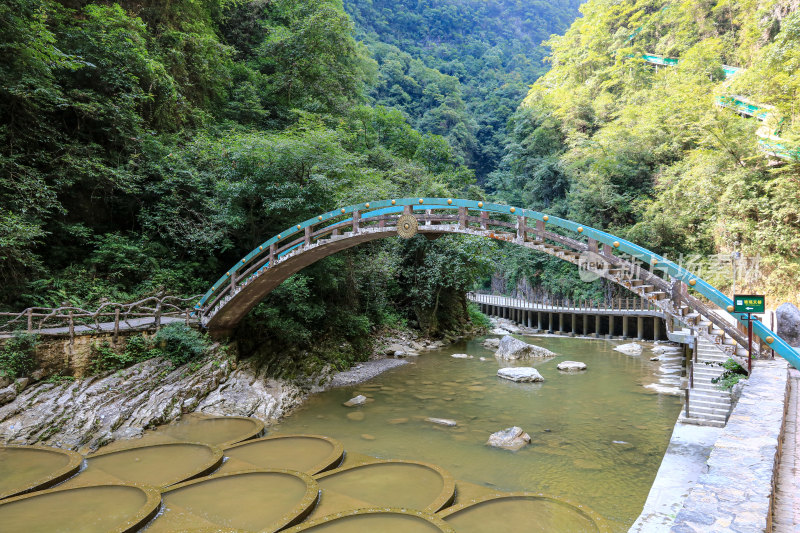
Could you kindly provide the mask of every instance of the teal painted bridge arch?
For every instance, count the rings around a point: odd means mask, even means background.
[[[733,303],[731,299],[708,283],[674,262],[649,250],[604,231],[537,211],[489,202],[452,198],[397,198],[356,204],[335,209],[297,223],[265,241],[237,262],[216,281],[195,306],[204,327],[221,334],[231,331],[250,310],[285,279],[320,259],[364,242],[398,235],[397,221],[400,216],[413,216],[417,223],[419,233],[433,236],[444,234],[465,234],[507,241],[578,264],[583,253],[596,254],[606,265],[598,274],[657,303],[664,312],[691,327],[697,326],[684,318],[684,309],[689,308],[712,323],[707,333],[701,327],[699,333],[720,344],[733,346],[731,356],[740,354],[743,336],[729,321],[719,319]],[[796,367],[800,368],[800,354],[761,322],[754,322],[754,335]],[[675,281],[685,284],[683,296],[668,294]]]

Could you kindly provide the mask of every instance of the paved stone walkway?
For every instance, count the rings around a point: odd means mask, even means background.
[[[800,371],[792,368],[789,374],[789,382],[790,390],[786,416],[781,458],[778,470],[777,483],[773,511],[773,533],[800,533],[800,432],[797,427],[798,417],[800,410]]]

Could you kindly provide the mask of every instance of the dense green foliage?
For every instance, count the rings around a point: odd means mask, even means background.
[[[18,333],[5,341],[0,349],[0,377],[4,377],[12,379],[19,377],[28,375],[36,366],[35,355],[35,351],[39,336],[22,333]]]
[[[163,358],[171,362],[173,366],[179,366],[191,362],[197,362],[210,353],[210,342],[208,338],[197,331],[182,323],[175,322],[167,324],[152,336],[146,336],[142,334],[128,337],[122,347],[113,347],[106,341],[96,343],[93,347],[92,366],[93,372],[98,373],[109,371],[115,371],[146,360],[157,357]]]
[[[546,71],[542,42],[553,34],[563,32],[576,16],[580,0],[535,1],[521,0],[433,0],[422,2],[415,0],[345,0],[345,7],[356,23],[359,38],[363,38],[378,64],[378,78],[371,95],[377,103],[402,110],[416,129],[445,136],[461,160],[475,171],[480,181],[498,165],[506,140],[505,125],[532,83]]]
[[[550,39],[552,69],[537,81],[508,126],[511,137],[498,170],[489,177],[488,185],[500,200],[536,208],[614,232],[690,266],[725,291],[732,286],[731,251],[761,260],[739,263],[737,289],[764,291],[775,299],[800,300],[800,163],[786,160],[777,165],[757,147],[759,122],[714,105],[717,95],[742,94],[757,103],[776,106],[766,126],[792,147],[800,132],[798,102],[800,14],[781,1],[716,2],[645,0],[592,0],[582,6],[583,14],[564,35]],[[655,69],[639,58],[646,52],[681,58],[677,67]],[[725,81],[722,64],[738,65],[747,70]],[[552,269],[548,277],[560,277]]]
[[[188,295],[204,292],[212,279],[260,242],[294,222],[339,205],[380,198],[414,195],[480,197],[473,174],[443,136],[415,130],[400,110],[372,104],[366,94],[378,81],[378,64],[353,36],[353,25],[339,0],[214,0],[169,2],[13,0],[0,5],[0,250],[0,306],[9,309],[70,303],[90,308],[102,298],[124,301],[160,291]],[[381,243],[339,254],[292,278],[254,312],[244,333],[281,349],[290,346],[303,350],[329,342],[345,361],[366,354],[365,334],[383,326],[424,324],[435,335],[467,320],[462,292],[476,274],[486,275],[490,264],[482,260],[440,276],[447,261],[464,261],[473,247],[445,239],[431,244],[421,237],[410,243]],[[112,355],[101,346],[107,370],[147,356],[152,348],[180,358],[166,327],[154,346]],[[436,302],[445,294],[456,297],[456,315]]]

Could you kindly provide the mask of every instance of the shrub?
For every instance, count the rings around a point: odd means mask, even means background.
[[[15,333],[14,336],[6,341],[0,353],[0,376],[8,377],[13,379],[20,376],[26,375],[33,371],[36,365],[35,360],[35,349],[39,340],[39,336],[25,333]]]
[[[735,361],[733,359],[729,359],[723,363],[717,363],[726,370],[717,378],[712,378],[712,383],[717,384],[718,388],[725,390],[729,390],[743,378],[747,376],[745,369]]]
[[[206,336],[184,324],[175,322],[163,327],[153,338],[153,345],[160,355],[170,361],[175,367],[200,358],[208,352],[209,342]]]
[[[492,327],[491,323],[489,319],[486,315],[481,312],[479,307],[476,303],[469,302],[467,305],[468,312],[470,321],[476,326],[486,329],[490,329]]]

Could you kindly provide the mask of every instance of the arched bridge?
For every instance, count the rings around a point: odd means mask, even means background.
[[[365,242],[395,236],[462,234],[506,241],[562,259],[615,283],[650,301],[669,317],[690,328],[706,341],[715,343],[730,356],[740,358],[746,355],[747,337],[724,315],[733,309],[731,299],[706,282],[672,261],[637,245],[600,230],[539,212],[510,206],[479,201],[447,198],[404,198],[358,204],[340,208],[296,224],[267,240],[244,257],[221,277],[195,306],[203,325],[216,334],[227,334],[261,300],[288,277],[320,259]],[[756,340],[773,349],[796,367],[800,367],[800,354],[760,322],[753,322]]]

